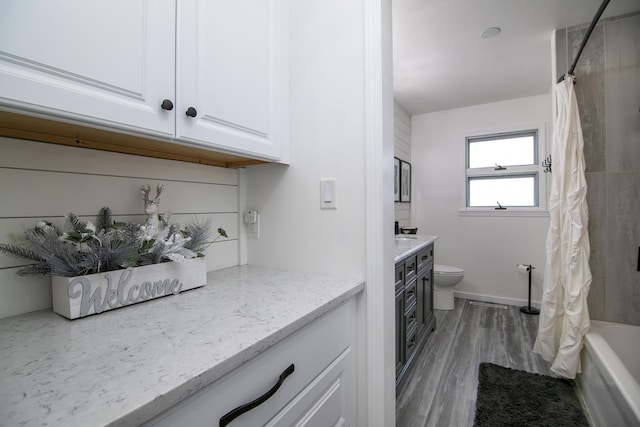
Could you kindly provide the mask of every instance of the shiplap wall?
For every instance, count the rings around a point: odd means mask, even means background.
[[[164,190],[160,198],[159,213],[171,213],[171,222],[182,224],[210,219],[212,226],[225,228],[229,237],[214,243],[206,251],[208,272],[239,264],[239,219],[238,210],[240,189],[237,170],[166,160],[64,146],[0,137],[0,242],[11,243],[13,236],[21,234],[24,229],[32,227],[42,218],[59,225],[64,225],[64,215],[70,211],[93,223],[100,208],[104,206],[111,208],[115,220],[142,223],[146,221],[140,188],[144,184],[150,184],[154,197],[156,184],[164,184]],[[23,261],[0,254],[0,318],[51,307],[50,277],[18,277],[16,271]]]
[[[408,112],[398,103],[394,101],[394,156],[402,160],[412,163],[411,154],[411,118]],[[395,202],[395,220],[399,222],[400,227],[409,226],[414,226],[411,222],[411,203],[405,203]]]

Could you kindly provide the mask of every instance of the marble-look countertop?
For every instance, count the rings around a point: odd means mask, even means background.
[[[158,414],[264,351],[362,290],[365,284],[360,280],[345,280],[325,276],[245,266],[210,272],[206,286],[179,294],[71,321],[48,310],[33,312],[0,320],[0,426],[73,426],[138,425]]]
[[[437,240],[438,236],[422,235],[409,235],[403,234],[395,236],[395,255],[394,262],[396,263],[417,252]]]

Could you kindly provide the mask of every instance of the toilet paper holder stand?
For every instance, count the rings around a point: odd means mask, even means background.
[[[532,271],[535,267],[531,265],[518,264],[517,267],[528,272],[528,305],[520,307],[520,311],[526,314],[537,315],[540,313],[539,309],[531,306],[531,300],[532,278]]]

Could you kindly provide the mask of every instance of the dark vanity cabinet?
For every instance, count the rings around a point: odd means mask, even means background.
[[[435,319],[433,309],[433,244],[430,244],[396,262],[395,275],[395,293],[396,311],[395,315],[396,329],[396,386],[400,384],[412,367],[412,363],[416,354],[425,344],[428,338],[435,328]]]
[[[396,360],[396,376],[397,378],[402,370],[404,357],[404,346],[402,340],[398,339],[398,337],[404,336],[404,308],[405,304],[404,297],[404,264],[396,265],[395,272],[395,320],[396,342],[395,348]]]

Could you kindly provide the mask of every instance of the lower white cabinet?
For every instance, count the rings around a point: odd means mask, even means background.
[[[186,399],[148,422],[146,426],[165,427],[183,425],[192,427],[228,425],[232,427],[251,426],[355,426],[356,391],[355,366],[355,301],[352,299],[295,333],[264,353],[256,357],[209,386]],[[271,396],[259,405],[234,417],[231,413],[236,409],[267,396],[271,392]],[[226,414],[229,424],[220,423]]]

